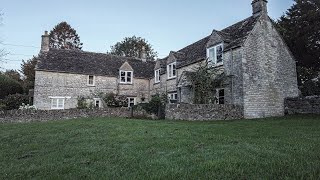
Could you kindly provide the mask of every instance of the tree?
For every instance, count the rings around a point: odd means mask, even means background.
[[[2,99],[11,94],[22,93],[23,93],[23,88],[21,84],[17,81],[5,75],[0,75],[0,99]]]
[[[115,55],[121,56],[132,57],[140,58],[144,46],[145,50],[147,59],[151,60],[155,60],[155,59],[157,56],[157,52],[152,49],[152,46],[144,39],[140,37],[132,36],[134,37],[128,37],[124,38],[124,40],[115,44],[114,46],[111,46],[111,52],[109,52],[110,54]]]
[[[77,49],[81,50],[83,45],[80,41],[80,38],[76,32],[76,30],[71,27],[67,22],[62,22],[60,23],[54,27],[54,29],[50,31],[49,37],[50,39],[49,44],[50,48],[61,49]]]
[[[35,74],[35,69],[37,62],[37,58],[39,57],[34,56],[33,58],[26,61],[23,60],[21,66],[21,73],[23,74],[24,78],[23,80],[24,88],[27,91],[34,88]]]
[[[21,76],[19,72],[15,70],[5,70],[7,71],[3,74],[5,75],[15,80],[16,80],[16,81],[21,83],[22,81]]]
[[[295,4],[276,22],[277,27],[280,33],[283,37],[293,54],[297,61],[299,80],[299,86],[303,85],[305,82],[315,78],[317,76],[320,69],[320,4],[320,0],[294,0]]]

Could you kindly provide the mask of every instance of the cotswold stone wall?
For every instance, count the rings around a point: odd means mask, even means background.
[[[206,120],[206,121],[211,120],[225,120],[242,119],[243,117],[243,109],[241,106],[233,105],[204,105],[182,104],[168,104],[166,107],[166,119],[177,120],[201,121]]]
[[[106,109],[81,109],[59,110],[20,110],[4,111],[0,111],[0,123],[9,122],[15,123],[24,122],[33,122],[42,121],[42,122],[54,120],[64,120],[80,118],[93,117],[116,117],[127,118],[131,117],[131,111],[127,108],[110,108]],[[145,111],[141,110],[136,110],[132,113],[134,117],[143,117],[152,118],[150,114],[149,116]]]
[[[290,97],[298,97],[298,91],[296,67],[296,63],[289,50],[271,21],[268,16],[261,16],[245,43],[243,49],[242,65],[243,71],[243,98],[244,114],[245,118],[259,118],[275,116],[284,116],[284,99]]]
[[[287,98],[285,101],[285,110],[286,114],[320,114],[320,96],[313,96],[313,97],[295,98]]]

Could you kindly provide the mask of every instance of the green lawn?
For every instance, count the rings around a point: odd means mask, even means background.
[[[40,123],[16,124],[0,124],[0,179],[116,179],[243,179],[319,179],[320,175],[320,116],[293,116],[282,118],[220,122],[193,122],[159,121],[116,119],[106,119],[102,118]]]

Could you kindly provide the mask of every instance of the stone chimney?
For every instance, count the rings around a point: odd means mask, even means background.
[[[253,16],[256,17],[262,15],[268,15],[267,6],[268,1],[266,0],[253,0],[252,5],[253,12]]]
[[[45,52],[49,51],[49,35],[47,30],[46,32],[45,30],[44,35],[42,35],[41,47],[41,51],[39,52]]]
[[[142,48],[141,52],[140,57],[143,62],[146,62],[147,60],[147,56],[145,48],[145,46],[142,46]]]

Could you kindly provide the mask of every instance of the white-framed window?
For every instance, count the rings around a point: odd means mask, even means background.
[[[136,101],[134,97],[130,97],[126,98],[128,99],[128,107],[134,107],[132,106],[136,105]]]
[[[177,103],[178,97],[178,95],[175,91],[175,93],[168,93],[169,104],[170,103]]]
[[[216,99],[215,97],[216,101],[215,103],[218,104],[225,104],[225,90],[223,89],[216,89]]]
[[[94,86],[95,84],[95,76],[91,75],[88,76],[87,85],[90,86]]]
[[[51,98],[51,109],[56,109],[56,110],[60,109],[64,109],[65,98],[61,97],[54,97],[56,98]]]
[[[160,69],[156,69],[158,70],[155,70],[155,83],[159,83],[160,81]]]
[[[101,100],[99,98],[95,98],[94,101],[94,107],[96,108],[100,108],[101,106]]]
[[[207,53],[208,63],[211,65],[219,65],[223,64],[223,44],[219,44],[219,45],[214,46],[207,49]]]
[[[132,84],[133,76],[133,71],[120,71],[120,83],[127,84]]]
[[[176,77],[176,62],[174,62],[172,63],[167,65],[167,69],[168,79],[171,79]]]

